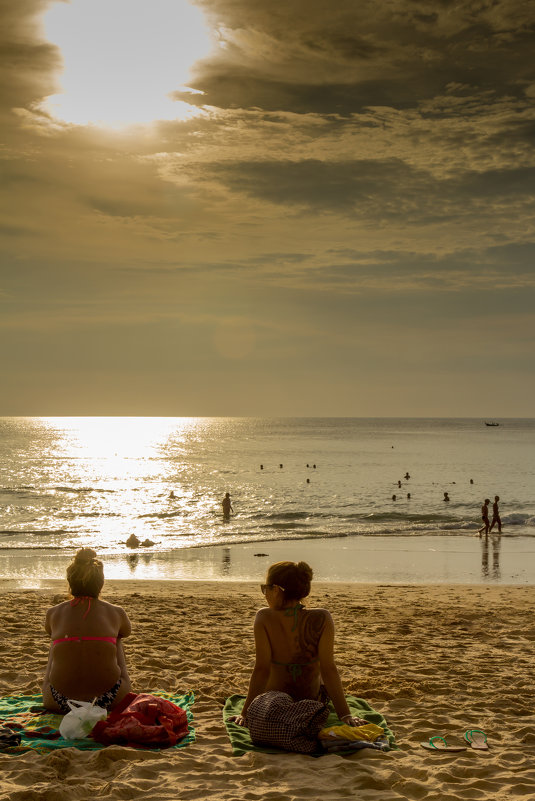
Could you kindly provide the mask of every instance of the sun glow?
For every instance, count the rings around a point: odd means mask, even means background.
[[[194,92],[186,87],[192,65],[211,51],[213,43],[201,10],[185,0],[73,0],[69,3],[55,4],[44,16],[46,37],[60,48],[64,64],[64,72],[61,77],[62,93],[48,97],[44,105],[52,115],[69,123],[117,126],[187,117],[200,112],[198,108],[182,101],[172,99],[170,95],[176,91]]]

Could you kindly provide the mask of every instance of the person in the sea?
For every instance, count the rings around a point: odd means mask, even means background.
[[[230,513],[234,511],[232,506],[229,492],[228,491],[222,501],[223,515],[226,520],[230,517]]]
[[[488,533],[490,524],[489,522],[488,509],[488,504],[490,503],[490,499],[485,499],[484,503],[481,508],[481,514],[483,525],[478,531],[480,538],[484,530],[486,537]]]
[[[321,608],[307,609],[301,601],[309,595],[313,571],[307,563],[283,561],[271,565],[268,570],[265,584],[260,586],[268,605],[257,612],[254,624],[256,659],[242,713],[232,718],[239,725],[247,727],[247,715],[250,704],[260,694],[273,690],[287,693],[294,700],[311,699],[326,702],[330,699],[340,720],[351,726],[361,725],[366,722],[352,715],[347,704],[338,670],[334,660],[334,624],[329,611]]]
[[[502,529],[501,519],[500,516],[498,503],[500,499],[496,494],[492,508],[493,513],[492,520],[490,525],[489,532],[492,532],[492,530],[497,523],[498,526],[498,532],[501,533]]]
[[[51,711],[65,713],[70,712],[67,700],[94,701],[98,705],[108,709],[117,704],[131,689],[122,642],[131,632],[131,625],[126,613],[123,609],[99,598],[104,581],[103,564],[96,557],[96,552],[89,548],[80,549],[67,569],[67,578],[72,598],[49,609],[46,614],[45,628],[52,641],[42,689],[44,706]]]

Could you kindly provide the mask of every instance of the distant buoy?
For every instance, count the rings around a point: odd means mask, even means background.
[[[261,470],[265,469],[264,468],[263,464],[261,464],[260,467]]]
[[[283,464],[279,464],[279,468],[282,469],[283,468]]]

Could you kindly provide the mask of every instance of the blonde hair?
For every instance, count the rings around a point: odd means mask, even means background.
[[[311,587],[311,582],[313,575],[312,569],[307,563],[302,561],[298,563],[287,561],[281,561],[270,566],[267,573],[267,584],[275,584],[283,588],[285,600],[299,600],[309,595]]]
[[[97,557],[96,552],[90,548],[82,548],[76,554],[68,568],[66,574],[72,596],[87,596],[98,598],[103,586],[104,580],[103,563],[95,557]]]

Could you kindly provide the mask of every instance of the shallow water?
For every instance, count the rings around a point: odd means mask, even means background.
[[[89,544],[109,559],[131,553],[124,543],[130,534],[156,543],[150,549],[165,576],[165,560],[172,561],[186,548],[295,540],[330,540],[332,548],[341,549],[346,537],[371,538],[378,545],[380,538],[472,538],[478,528],[482,499],[500,494],[504,544],[509,539],[535,537],[535,459],[535,420],[501,420],[498,427],[486,427],[483,420],[384,419],[134,418],[4,418],[0,420],[0,554],[33,551],[36,560],[46,553],[55,555],[62,566],[76,548]],[[230,491],[235,514],[224,522],[220,503],[225,492]],[[140,558],[136,578],[150,571]],[[13,560],[0,559],[0,569],[10,571]],[[451,501],[442,500],[446,491]]]

